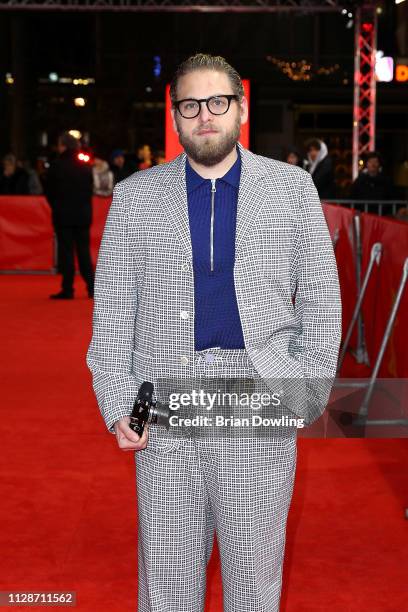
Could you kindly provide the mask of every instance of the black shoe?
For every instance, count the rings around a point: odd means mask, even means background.
[[[73,293],[69,293],[62,291],[61,292],[54,294],[50,295],[49,298],[52,299],[73,299]]]

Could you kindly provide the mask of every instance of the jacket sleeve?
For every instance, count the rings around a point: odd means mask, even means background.
[[[298,236],[295,247],[296,273],[297,283],[294,304],[296,316],[300,323],[300,333],[296,334],[291,344],[291,353],[300,366],[302,385],[292,380],[292,394],[302,403],[307,402],[308,425],[322,414],[328,401],[331,389],[336,373],[338,354],[341,338],[341,297],[335,256],[331,239],[317,191],[309,174],[304,174],[304,182],[299,201]]]
[[[115,434],[113,424],[119,419],[130,414],[137,394],[136,382],[131,373],[134,327],[137,305],[137,291],[135,267],[128,237],[128,212],[124,204],[123,187],[119,184],[114,188],[113,198],[107,218],[99,251],[95,273],[93,327],[91,341],[87,352],[86,361],[93,378],[93,386],[101,414],[110,433]]]

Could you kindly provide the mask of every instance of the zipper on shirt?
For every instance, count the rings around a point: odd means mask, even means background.
[[[210,269],[212,273],[214,270],[214,243],[213,245],[214,237],[214,202],[216,190],[216,186],[215,185],[216,179],[211,179],[211,185],[212,183],[211,192],[211,215],[210,238]]]

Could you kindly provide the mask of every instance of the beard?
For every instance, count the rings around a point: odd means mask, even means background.
[[[182,132],[179,124],[177,122],[179,140],[187,155],[195,162],[205,166],[213,166],[223,161],[228,154],[233,150],[239,140],[241,128],[241,119],[238,114],[232,129],[224,135],[217,137],[210,136],[209,138],[202,137],[202,141],[198,143],[194,141],[188,136]]]

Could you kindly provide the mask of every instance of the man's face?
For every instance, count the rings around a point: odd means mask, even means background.
[[[239,139],[241,124],[246,123],[248,116],[247,102],[244,96],[241,103],[232,99],[228,112],[222,115],[213,115],[207,108],[206,104],[202,102],[200,112],[197,117],[190,119],[182,117],[178,111],[172,108],[173,126],[179,137],[180,143],[184,148],[187,155],[197,163],[207,166],[212,166],[218,164],[232,151]],[[219,95],[234,94],[229,78],[225,73],[205,69],[194,71],[185,75],[179,79],[177,90],[177,100],[189,98],[201,99]]]
[[[378,158],[374,157],[373,157],[369,159],[368,158],[366,165],[367,170],[370,175],[374,175],[378,174],[380,167],[380,163]]]
[[[310,147],[309,151],[308,152],[311,160],[314,161],[315,161],[318,155],[319,151],[320,150],[314,147]]]
[[[120,156],[116,156],[112,161],[113,165],[117,166],[119,168],[123,168],[125,161],[125,159],[123,155],[118,155]]]
[[[287,159],[287,163],[291,164],[292,165],[297,165],[299,161],[299,159],[296,153],[291,152],[291,153],[288,154]]]
[[[7,176],[12,176],[14,173],[16,169],[15,165],[10,161],[4,161],[3,163],[4,175]]]

